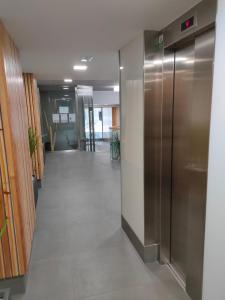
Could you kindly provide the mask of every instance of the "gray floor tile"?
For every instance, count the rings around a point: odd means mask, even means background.
[[[118,162],[110,162],[109,153],[87,153],[75,151],[73,152],[58,152],[47,154],[45,173],[45,178],[40,194],[37,210],[37,223],[32,252],[27,291],[24,295],[15,295],[12,300],[65,300],[148,300],[188,300],[187,296],[174,279],[166,267],[155,264],[145,265],[140,258],[122,230],[120,225],[121,221],[120,186],[120,167]]]

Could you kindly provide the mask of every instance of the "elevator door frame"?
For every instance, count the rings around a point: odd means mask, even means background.
[[[187,269],[187,273],[186,284],[173,267],[171,263],[171,226],[172,218],[171,214],[172,208],[171,209],[172,201],[172,173],[173,147],[174,121],[173,119],[174,115],[175,72],[175,54],[177,50],[181,49],[190,43],[191,41],[194,42],[194,49],[195,53],[194,58],[196,61],[196,46],[197,42],[207,35],[208,37],[211,33],[214,39],[214,26],[212,26],[200,34],[192,36],[178,44],[167,48],[164,51],[164,59],[166,63],[163,68],[163,98],[162,121],[162,157],[161,170],[162,174],[161,179],[161,230],[160,253],[160,261],[167,264],[175,275],[178,280],[191,296],[193,295],[193,299],[199,299],[201,292],[199,288],[200,282],[196,285],[193,270],[191,270],[190,265]],[[205,191],[206,193],[207,179],[207,167],[203,170],[199,167],[198,171],[194,168],[197,166],[190,166],[195,170],[191,172],[203,172],[206,174],[205,179]],[[203,236],[202,259],[202,265],[203,263],[204,241],[204,237]],[[194,65],[194,73],[199,70]],[[191,260],[187,258],[187,265],[191,263]],[[206,111],[208,114],[210,124],[210,111]],[[191,245],[191,251],[193,252],[195,246]],[[207,161],[208,159],[208,143],[207,145]],[[197,89],[194,78],[193,83]],[[211,52],[214,53],[214,47]],[[205,215],[205,206],[204,208],[204,217]],[[194,206],[192,202],[190,206]],[[213,53],[211,58],[213,59]],[[210,106],[210,110],[211,112],[211,104]],[[209,133],[209,127],[208,129],[208,135]],[[202,276],[200,280],[202,282]],[[205,222],[204,218],[203,222]],[[193,228],[191,228],[192,232]],[[201,274],[201,272],[197,275]]]

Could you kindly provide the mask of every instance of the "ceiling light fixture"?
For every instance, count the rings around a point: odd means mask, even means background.
[[[84,56],[86,57],[82,57],[81,62],[84,63],[88,63],[92,61],[94,57],[92,56],[87,57],[89,56]]]
[[[123,70],[125,68],[122,66],[120,66],[120,70]]]
[[[69,78],[67,78],[63,80],[65,81],[63,82],[71,83],[73,80]]]
[[[75,65],[73,68],[74,70],[79,71],[86,71],[88,67],[85,65]]]
[[[64,87],[61,89],[66,90],[70,89],[68,88],[70,87]]]

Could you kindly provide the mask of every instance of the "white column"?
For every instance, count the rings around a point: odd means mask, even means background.
[[[214,75],[211,124],[209,155],[209,167],[208,182],[207,203],[206,224],[205,247],[204,267],[203,288],[203,300],[225,300],[225,0],[218,0],[218,12],[216,26],[216,45],[215,56]]]

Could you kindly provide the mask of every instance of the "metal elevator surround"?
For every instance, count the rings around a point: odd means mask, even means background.
[[[144,178],[145,216],[145,245],[158,244],[160,240],[160,234],[159,230],[160,220],[160,207],[158,199],[160,198],[160,175],[161,143],[161,121],[162,99],[162,59],[163,49],[158,46],[158,32],[150,31],[146,31],[144,34],[145,49],[144,62],[144,142],[144,159],[145,163],[144,168]]]
[[[171,219],[171,186],[172,150],[172,146],[173,124],[172,120],[173,112],[173,101],[174,79],[174,65],[175,53],[168,50],[164,50],[163,77],[163,95],[162,118],[162,132],[161,165],[161,195],[160,202],[161,206],[160,219],[160,261],[163,263],[170,263],[170,243],[171,235],[170,237]]]
[[[145,245],[157,244],[160,246],[159,255],[160,262],[169,265],[172,271],[176,273],[192,300],[202,300],[202,284],[204,245],[207,178],[210,119],[211,111],[212,84],[215,32],[216,1],[210,0],[203,0],[202,2],[160,32],[145,32],[144,37],[144,136],[144,189],[145,229]],[[194,18],[193,26],[182,32],[181,25],[189,18]]]

